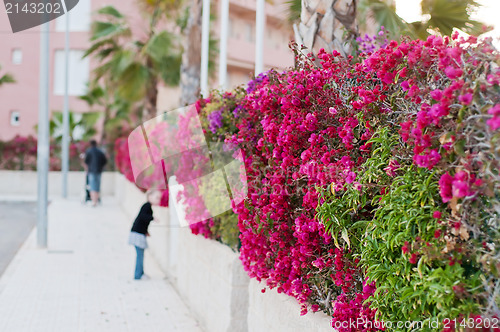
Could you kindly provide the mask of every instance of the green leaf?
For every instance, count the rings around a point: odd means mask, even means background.
[[[110,22],[96,21],[92,23],[92,35],[90,39],[92,41],[98,40],[104,38],[111,38],[115,36],[124,32],[123,28],[121,25],[114,23]]]
[[[331,235],[334,241],[335,246],[339,249],[342,248],[339,245],[337,238],[337,236],[335,232],[331,232]]]
[[[472,20],[471,17],[472,9],[476,8],[480,5],[474,0],[422,0],[421,4],[422,8],[422,14],[426,14],[430,15],[429,20],[423,24],[429,28],[438,29],[441,34],[450,36],[454,28],[458,28],[470,34],[478,35],[483,32],[481,29],[482,23]]]
[[[96,12],[99,14],[105,15],[109,15],[119,19],[124,17],[115,7],[111,6],[106,6],[101,8]]]
[[[145,67],[138,63],[131,63],[121,74],[119,78],[121,83],[118,87],[118,94],[123,98],[132,102],[140,100],[145,98],[146,92],[149,86],[150,78],[149,72]]]
[[[347,244],[348,246],[349,249],[350,247],[350,242],[347,229],[345,228],[343,228],[342,231],[342,237]]]
[[[152,36],[145,45],[144,49],[146,54],[156,61],[159,62],[165,59],[169,55],[171,54],[172,42],[173,37],[168,31],[164,30]]]

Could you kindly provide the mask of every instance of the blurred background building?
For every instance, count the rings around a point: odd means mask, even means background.
[[[2,72],[11,74],[17,83],[3,85],[0,91],[0,140],[8,140],[17,135],[36,135],[35,126],[38,122],[40,31],[39,27],[12,34],[6,11],[0,10],[0,64]],[[135,0],[80,0],[77,6],[70,13],[69,96],[69,108],[72,112],[79,113],[88,111],[90,106],[78,97],[85,94],[92,71],[97,65],[91,57],[81,58],[90,45],[90,29],[93,15],[99,8],[109,5],[114,6],[136,23],[137,33],[141,34],[141,19]],[[228,77],[228,88],[232,88],[251,79],[254,70],[255,44],[255,20],[256,0],[230,0],[229,13],[229,29],[227,51]],[[287,46],[293,35],[292,27],[286,23],[286,7],[283,1],[274,1],[273,4],[266,3],[266,24],[264,46],[264,70],[272,67],[282,69],[293,65],[293,54]],[[50,22],[50,111],[59,111],[63,109],[65,59],[64,54],[65,28],[65,15]],[[176,107],[178,102],[178,89],[170,88],[158,97],[163,101],[162,111]],[[212,3],[212,16],[216,18],[211,23],[211,38],[218,39],[220,25],[218,21],[220,1]],[[212,75],[209,84],[211,88],[217,88],[217,78]]]

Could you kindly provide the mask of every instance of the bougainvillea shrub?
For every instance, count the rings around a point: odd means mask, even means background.
[[[239,233],[240,258],[247,273],[268,287],[296,298],[302,306],[302,313],[321,310],[332,316],[332,326],[339,331],[375,331],[498,330],[499,298],[498,224],[500,217],[499,163],[500,115],[498,56],[489,42],[480,43],[474,38],[464,39],[432,36],[426,41],[391,42],[356,58],[343,58],[337,53],[303,57],[297,49],[297,67],[283,72],[269,71],[249,83],[246,91],[214,94],[195,105],[208,144],[224,143],[242,148],[249,197],[241,204],[233,204],[233,212],[212,219],[204,215],[207,206],[219,203],[204,198],[204,186],[188,186],[178,196],[187,206],[187,219],[194,221],[191,225],[192,232],[234,244],[234,236]],[[187,155],[173,171],[181,182],[193,176],[202,176],[211,158],[198,159],[197,167]],[[193,116],[180,118],[177,136],[181,142],[188,137]],[[403,327],[388,326],[392,322],[403,322]]]
[[[17,135],[9,141],[0,141],[0,169],[13,170],[36,170],[37,148],[37,139],[32,136],[23,136]],[[69,168],[72,171],[83,171],[82,161],[80,156],[88,146],[88,142],[79,141],[69,143],[69,155],[70,159]],[[49,169],[52,171],[61,171],[61,146],[53,140],[50,144]]]
[[[37,140],[33,136],[23,137],[18,135],[8,141],[0,142],[0,169],[15,170],[36,170]]]
[[[242,262],[250,276],[265,281],[268,286],[295,297],[313,310],[321,309],[333,315],[333,325],[343,331],[378,330],[378,326],[371,325],[343,328],[341,323],[352,321],[420,321],[424,324],[405,328],[434,330],[433,319],[437,320],[440,328],[463,328],[463,318],[474,319],[475,327],[481,328],[480,319],[493,319],[498,316],[498,252],[494,245],[498,242],[498,82],[497,57],[488,43],[478,45],[474,38],[453,42],[448,38],[430,37],[427,41],[393,42],[376,52],[362,57],[359,63],[322,53],[310,62],[305,58],[299,67],[281,74],[271,72],[254,85],[242,102],[243,112],[237,122],[238,132],[231,141],[244,148],[250,195],[245,204],[235,207],[239,220]]]

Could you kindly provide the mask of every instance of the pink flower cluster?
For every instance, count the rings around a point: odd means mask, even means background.
[[[460,170],[452,177],[448,172],[442,175],[439,181],[440,190],[440,194],[442,198],[445,203],[449,201],[454,197],[461,198],[473,195],[476,191],[472,189],[479,186],[483,183],[480,179],[476,179],[475,175],[462,170]]]
[[[383,323],[376,321],[375,316],[376,310],[370,308],[365,302],[374,293],[375,289],[374,284],[363,283],[363,291],[355,295],[355,299],[350,299],[344,294],[339,295],[333,304],[334,310],[332,325],[338,332],[357,332],[380,331],[385,330]]]
[[[492,118],[488,120],[487,119],[487,123],[490,127],[492,131],[495,131],[500,128],[500,104],[497,104],[488,110],[488,114],[492,115]]]

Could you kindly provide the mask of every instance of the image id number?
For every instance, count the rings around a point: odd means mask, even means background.
[[[53,3],[20,3],[22,4],[16,3],[14,4],[9,2],[5,4],[7,14],[29,13],[34,14],[63,14],[62,10],[60,3],[51,4]]]

